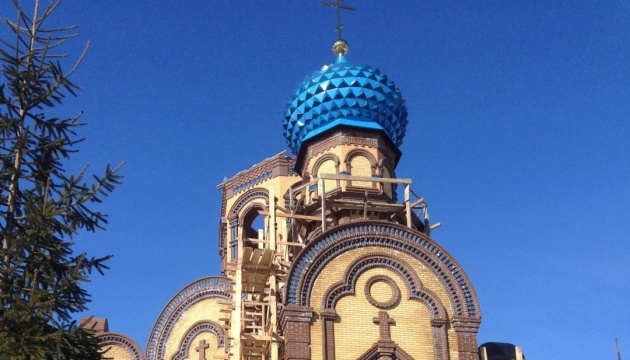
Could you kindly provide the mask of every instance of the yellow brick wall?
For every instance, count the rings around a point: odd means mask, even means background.
[[[377,316],[379,309],[368,302],[364,294],[364,287],[367,280],[374,275],[379,274],[387,275],[395,281],[401,293],[401,302],[393,308],[386,310],[395,323],[391,328],[392,339],[405,351],[416,359],[433,358],[433,338],[429,312],[423,304],[417,301],[407,301],[408,293],[403,281],[395,272],[382,268],[367,270],[357,279],[356,295],[343,297],[338,303],[336,310],[339,318],[335,325],[336,358],[340,360],[357,358],[370,348],[378,339],[378,326],[373,323],[373,318]],[[368,252],[378,251],[398,256],[412,266],[424,286],[434,292],[446,308],[449,318],[452,316],[451,306],[446,292],[440,283],[427,268],[409,256],[389,249],[375,248],[364,248],[346,252],[329,263],[316,280],[311,297],[311,305],[317,314],[322,309],[322,295],[336,282],[341,280],[348,265],[359,256]],[[322,359],[322,322],[316,313],[311,329],[311,350],[313,359]],[[389,287],[381,283],[375,283],[372,288],[372,295],[377,300],[389,299],[391,292]],[[457,344],[454,331],[448,330],[451,360],[457,359]]]
[[[370,294],[376,301],[381,302],[387,302],[391,297],[393,293],[391,287],[387,284],[383,282],[375,282],[370,288]]]
[[[345,166],[343,163],[344,159],[343,146],[336,146],[307,160],[306,169],[310,174],[313,174],[313,167],[320,158],[327,154],[332,154],[337,156],[340,162],[340,166],[339,171],[345,171]],[[314,175],[310,177],[315,177]]]
[[[337,172],[335,162],[332,160],[325,160],[318,169],[317,177],[320,177],[320,174],[336,174]],[[332,190],[337,187],[337,181],[335,180],[325,180],[324,183],[325,190],[326,192]]]
[[[175,323],[170,334],[167,337],[164,351],[165,359],[169,359],[177,352],[180,342],[183,338],[188,330],[197,322],[203,320],[211,320],[217,322],[220,317],[222,317],[222,313],[219,311],[222,306],[218,304],[219,298],[211,298],[209,299],[205,299],[194,304],[185,312],[180,317]],[[214,336],[209,334],[202,335],[214,338]],[[216,347],[216,337],[215,339],[215,349]],[[197,340],[194,344],[198,344]],[[213,357],[206,357],[210,359]]]
[[[438,279],[434,277],[431,271],[413,258],[405,254],[397,253],[397,255],[413,266],[421,281],[424,287],[433,291],[445,307],[448,315],[449,319],[453,316],[453,308],[446,291],[442,286]],[[447,336],[448,334],[449,345],[450,359],[454,360],[458,359],[456,335],[454,329],[448,327]]]
[[[342,279],[343,273],[347,264],[359,255],[354,252],[346,252],[335,259],[324,269],[316,281],[312,292],[311,301],[311,306],[318,314],[322,306],[322,297],[329,287],[336,282]],[[321,322],[318,316],[316,315],[311,327],[311,359],[323,359],[322,352],[322,335]]]
[[[434,358],[432,343],[432,331],[429,312],[424,305],[416,301],[408,301],[404,284],[398,275],[392,271],[381,269],[372,269],[363,273],[357,280],[356,295],[343,297],[338,303],[336,308],[339,320],[335,325],[336,358],[340,360],[351,359],[356,359],[369,349],[379,339],[379,326],[373,322],[373,318],[377,316],[380,310],[369,303],[364,294],[364,287],[367,280],[377,274],[382,274],[392,278],[398,286],[403,296],[399,304],[392,308],[386,310],[390,318],[394,318],[395,324],[390,327],[392,339],[404,350],[416,359],[430,359]]]
[[[194,338],[188,350],[187,359],[194,360],[199,359],[199,353],[196,349],[198,348],[200,341],[205,340],[207,345],[209,346],[205,351],[205,358],[209,360],[215,359],[215,356],[224,356],[225,354],[224,349],[218,347],[218,340],[213,334],[205,332],[198,335]]]
[[[371,177],[372,171],[370,161],[366,157],[361,155],[358,155],[351,158],[351,167],[350,171],[351,175],[358,176]],[[374,183],[370,182],[353,181],[351,186],[370,187],[374,187]]]
[[[116,345],[108,345],[102,348],[104,352],[103,359],[122,360],[134,360],[133,353],[123,346],[115,344]]]

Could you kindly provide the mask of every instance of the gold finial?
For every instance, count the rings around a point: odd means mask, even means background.
[[[340,56],[345,56],[348,52],[348,48],[349,50],[348,44],[345,40],[341,39],[339,40],[338,40],[333,44],[333,48],[332,48],[335,55]]]
[[[337,56],[344,55],[348,52],[348,44],[342,37],[342,31],[343,25],[341,22],[341,10],[346,10],[355,11],[356,8],[348,6],[342,5],[343,0],[335,0],[335,2],[333,3],[320,2],[321,5],[324,6],[335,8],[337,15],[337,25],[335,30],[338,34],[338,39],[333,45],[333,51]]]

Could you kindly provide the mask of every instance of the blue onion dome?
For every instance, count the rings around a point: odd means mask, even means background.
[[[283,123],[284,135],[288,145],[295,154],[299,154],[302,143],[332,128],[343,125],[358,128],[383,130],[397,147],[401,145],[407,126],[407,112],[404,100],[392,81],[377,69],[371,67],[349,63],[342,54],[338,54],[336,63],[325,66],[305,79],[294,93],[287,106]]]

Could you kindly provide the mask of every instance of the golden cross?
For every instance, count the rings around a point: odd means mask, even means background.
[[[337,26],[335,31],[338,32],[338,40],[342,40],[342,30],[343,26],[341,22],[341,10],[347,10],[354,11],[357,9],[356,8],[348,6],[342,5],[343,0],[335,0],[335,2],[333,3],[319,2],[323,6],[331,7],[336,9],[337,17]]]

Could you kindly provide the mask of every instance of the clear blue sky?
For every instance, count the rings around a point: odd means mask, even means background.
[[[630,357],[630,8],[628,0],[588,1],[488,1],[348,0],[358,11],[344,14],[344,36],[350,44],[349,60],[378,67],[394,80],[408,102],[409,123],[397,175],[414,180],[412,188],[429,202],[432,220],[444,224],[432,236],[449,250],[466,270],[479,296],[483,318],[478,340],[511,342],[521,346],[529,359],[616,359],[614,338],[618,336],[624,357]],[[335,59],[330,49],[334,38],[335,13],[313,1],[101,1],[65,0],[55,19],[61,24],[78,24],[81,36],[76,46],[91,40],[89,55],[74,80],[85,88],[76,99],[67,100],[62,110],[73,113],[83,109],[88,126],[80,131],[87,139],[69,165],[76,168],[89,161],[95,172],[110,163],[125,161],[125,183],[99,208],[111,215],[108,231],[78,238],[79,247],[96,255],[115,254],[105,277],[95,276],[88,288],[93,296],[90,313],[109,319],[110,330],[130,335],[144,348],[154,322],[170,298],[191,281],[220,272],[217,245],[220,199],[217,183],[286,148],[281,131],[282,114],[291,93],[306,75]],[[15,17],[7,0],[0,5],[0,15]]]

